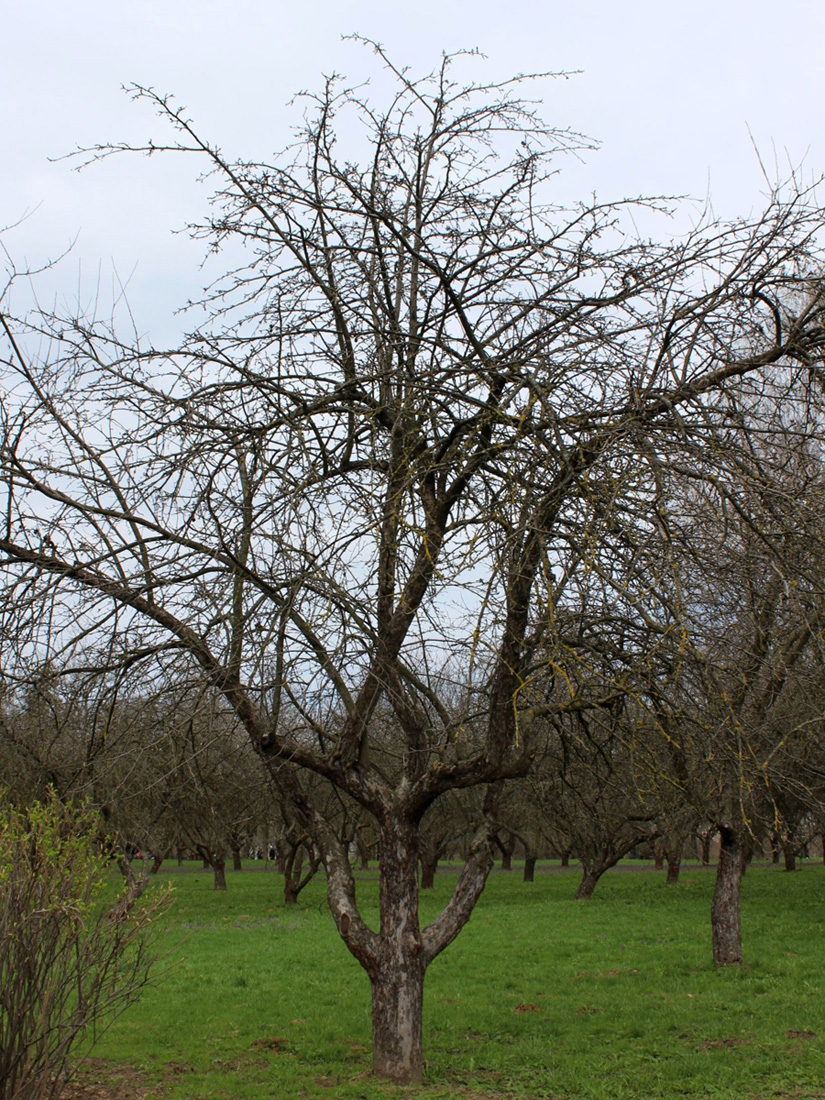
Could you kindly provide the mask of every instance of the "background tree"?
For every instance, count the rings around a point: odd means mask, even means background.
[[[465,85],[454,79],[455,58],[420,80],[395,67],[378,51],[395,84],[384,109],[332,79],[307,103],[302,129],[289,149],[267,163],[229,161],[170,101],[138,88],[172,128],[171,148],[198,155],[218,183],[212,220],[194,230],[218,250],[235,242],[248,258],[206,294],[203,321],[180,349],[162,352],[86,315],[3,316],[5,389],[0,453],[6,496],[0,550],[6,575],[3,641],[7,666],[24,645],[65,660],[95,637],[115,637],[130,668],[154,661],[168,676],[197,674],[235,713],[285,801],[324,859],[330,908],[341,936],[372,982],[374,1070],[399,1082],[420,1080],[422,991],[426,969],[465,924],[489,874],[502,781],[528,773],[536,744],[559,708],[557,649],[572,652],[556,608],[581,579],[599,577],[651,641],[674,630],[635,555],[641,529],[656,529],[661,457],[712,445],[744,387],[756,391],[779,368],[793,387],[822,343],[820,297],[778,319],[763,289],[780,281],[809,287],[822,218],[811,194],[774,194],[762,216],[725,225],[706,217],[678,240],[657,244],[635,233],[632,209],[593,202],[565,212],[553,200],[559,156],[584,145],[579,137],[544,124],[515,82]],[[482,789],[469,856],[445,910],[424,930],[419,924],[417,871],[422,816],[448,790]],[[373,816],[380,839],[380,927],[373,931],[359,913],[348,853],[309,795],[306,776],[317,774]]]

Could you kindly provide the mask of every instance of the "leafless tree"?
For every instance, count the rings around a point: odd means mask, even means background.
[[[720,853],[712,915],[714,961],[720,966],[742,963],[740,881],[749,854],[773,834],[791,841],[798,826],[811,824],[797,835],[800,846],[812,834],[823,804],[823,658],[825,654],[825,590],[822,580],[825,546],[823,437],[815,374],[813,391],[795,396],[782,387],[761,395],[756,406],[742,405],[729,431],[738,438],[737,478],[731,481],[693,476],[689,490],[675,494],[670,518],[683,559],[680,583],[687,635],[682,683],[681,720],[671,727],[672,773],[697,813],[719,837]]]
[[[339,932],[372,983],[374,1069],[397,1082],[422,1078],[422,991],[426,969],[466,923],[489,874],[501,782],[528,773],[536,743],[562,699],[557,649],[575,650],[557,610],[578,586],[599,578],[653,647],[675,629],[637,555],[646,531],[656,531],[663,457],[712,446],[744,391],[757,391],[780,369],[795,386],[822,347],[821,297],[792,310],[776,305],[776,287],[809,286],[823,219],[812,194],[791,189],[771,195],[762,215],[727,225],[702,214],[684,235],[659,245],[636,235],[632,204],[557,207],[552,186],[560,158],[583,140],[544,124],[518,81],[464,85],[452,75],[471,59],[449,58],[421,80],[396,67],[378,50],[394,84],[383,109],[335,79],[307,100],[302,127],[291,147],[267,163],[229,161],[170,100],[137,88],[171,127],[170,148],[198,157],[217,183],[212,221],[195,229],[215,250],[242,244],[246,259],[206,294],[206,317],[180,349],[165,351],[125,338],[114,322],[41,314],[20,319],[5,305],[1,457],[5,495],[0,547],[5,575],[4,661],[38,646],[54,660],[77,660],[90,639],[111,638],[112,661],[201,677],[231,708],[325,864],[330,907]],[[422,930],[418,914],[419,825],[427,809],[445,792],[475,787],[484,792],[468,859],[444,912]],[[306,775],[318,775],[375,817],[380,840],[380,928],[372,930],[360,915],[347,851],[306,792]]]

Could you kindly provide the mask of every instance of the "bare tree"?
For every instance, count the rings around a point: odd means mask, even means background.
[[[825,589],[822,582],[825,542],[823,428],[816,386],[796,396],[782,386],[761,394],[757,405],[742,404],[728,431],[737,437],[737,479],[693,478],[689,489],[675,495],[671,518],[684,559],[680,582],[689,639],[682,682],[681,722],[672,726],[673,776],[711,832],[719,832],[720,852],[712,911],[713,952],[716,965],[738,965],[742,960],[740,900],[741,878],[748,858],[770,835],[786,838],[792,850],[794,832],[801,847],[815,831],[814,822],[822,812],[825,774],[822,755],[822,664],[825,653]]]
[[[457,83],[454,57],[420,80],[397,68],[378,50],[395,84],[384,109],[334,79],[307,102],[303,126],[292,146],[269,163],[229,161],[169,100],[136,88],[172,128],[170,148],[198,156],[217,181],[213,219],[194,230],[217,249],[238,241],[249,259],[212,288],[201,305],[208,316],[180,349],[166,352],[122,338],[116,327],[85,316],[3,316],[2,470],[6,492],[0,547],[6,578],[4,658],[13,662],[18,638],[64,661],[94,638],[112,637],[112,659],[200,677],[231,706],[294,815],[324,859],[331,911],[341,936],[372,981],[374,1071],[400,1082],[422,1078],[422,988],[427,965],[459,934],[484,886],[490,867],[501,783],[529,772],[536,740],[560,706],[559,665],[559,605],[584,577],[599,577],[652,639],[673,629],[651,611],[650,582],[634,556],[641,530],[656,528],[660,457],[713,438],[744,387],[757,390],[774,370],[804,373],[822,341],[820,298],[793,312],[774,309],[772,287],[807,283],[823,219],[810,193],[776,193],[758,218],[724,225],[704,215],[686,235],[660,245],[637,237],[630,205],[592,202],[564,211],[552,201],[558,159],[584,142],[541,121],[516,80],[490,85]],[[444,912],[422,930],[418,914],[419,827],[426,810],[445,792],[473,787],[483,790],[468,859]],[[374,817],[380,839],[380,928],[372,930],[360,915],[347,851],[306,792],[305,775],[319,775]]]

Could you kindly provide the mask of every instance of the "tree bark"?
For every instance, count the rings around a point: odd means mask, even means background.
[[[373,1072],[398,1083],[421,1083],[423,1071],[422,1029],[425,965],[418,911],[418,887],[417,872],[419,857],[418,829],[416,824],[395,820],[382,824],[379,854],[380,886],[380,938],[377,965],[372,975]]]
[[[495,842],[501,853],[501,871],[512,871],[512,859],[517,842],[517,838],[509,833],[505,841],[498,835]]]
[[[592,896],[603,871],[596,868],[586,868],[575,895],[575,900],[589,900]]]
[[[219,891],[226,891],[227,888],[226,877],[225,859],[223,855],[214,855],[212,864],[214,873],[214,890]]]
[[[150,873],[154,875],[158,874],[164,860],[163,854],[155,853],[152,858],[152,864]]]
[[[533,882],[534,880],[536,861],[536,857],[530,856],[526,856],[524,865],[523,880],[525,882]]]
[[[715,889],[711,909],[713,952],[714,963],[718,966],[742,965],[741,914],[741,884],[743,868],[740,846],[735,831],[726,825],[719,829],[720,848]]]
[[[712,837],[711,831],[704,832],[700,838],[701,850],[701,860],[703,865],[708,865],[710,862],[710,849]]]
[[[232,847],[233,870],[237,872],[243,870],[242,863],[241,850],[237,847]]]
[[[676,884],[679,878],[681,862],[681,854],[667,856],[667,875],[666,882],[669,884]]]
[[[784,866],[785,872],[793,872],[797,870],[796,859],[796,852],[792,845],[783,845]]]
[[[429,857],[422,854],[421,861],[421,889],[432,889],[434,886],[434,881],[438,864],[438,857]]]

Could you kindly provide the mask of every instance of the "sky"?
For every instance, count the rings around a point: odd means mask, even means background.
[[[342,37],[354,32],[382,43],[396,63],[424,73],[446,52],[475,47],[487,56],[464,70],[473,80],[502,79],[517,72],[564,71],[572,75],[543,84],[541,111],[551,124],[583,132],[600,143],[599,150],[566,165],[558,186],[563,202],[596,194],[602,200],[644,195],[688,195],[702,203],[709,195],[719,216],[745,215],[761,206],[768,187],[759,160],[771,179],[795,169],[806,183],[825,171],[825,2],[818,0],[694,0],[675,4],[666,0],[497,0],[408,0],[403,4],[368,0],[142,0],[28,0],[27,4],[6,2],[3,14],[4,45],[0,70],[0,223],[3,245],[17,268],[36,267],[70,249],[39,290],[69,305],[124,287],[141,331],[171,335],[174,309],[199,291],[210,272],[201,270],[202,246],[188,239],[182,228],[204,210],[209,190],[190,158],[118,157],[77,172],[63,156],[79,146],[164,136],[146,103],[132,103],[121,87],[135,82],[175,96],[202,133],[230,156],[261,160],[286,143],[298,115],[288,104],[296,91],[319,88],[325,73],[381,83],[380,71],[367,50]]]

